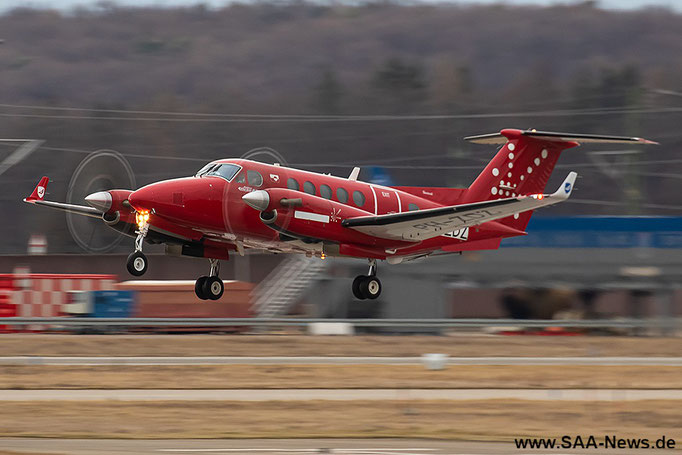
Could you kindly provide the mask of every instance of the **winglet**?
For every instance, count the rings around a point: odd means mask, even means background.
[[[24,202],[30,203],[34,203],[36,201],[42,201],[45,195],[47,186],[49,179],[47,176],[43,176],[31,194],[28,198],[24,198]]]
[[[554,199],[562,199],[564,200],[569,198],[572,192],[577,176],[577,172],[571,171],[568,175],[557,191],[553,193],[550,197]]]

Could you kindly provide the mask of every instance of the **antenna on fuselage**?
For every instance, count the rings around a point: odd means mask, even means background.
[[[360,167],[354,167],[350,174],[348,178],[348,180],[355,181],[357,180],[361,169]]]

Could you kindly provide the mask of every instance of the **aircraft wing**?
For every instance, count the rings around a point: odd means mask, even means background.
[[[570,196],[577,176],[576,172],[570,172],[560,187],[555,193],[548,195],[538,194],[471,203],[438,208],[391,214],[350,218],[342,221],[342,225],[366,234],[380,238],[412,241],[416,242],[439,236],[452,231],[507,217],[512,215],[565,201]]]
[[[30,196],[23,199],[24,202],[47,207],[77,214],[98,218],[102,217],[103,212],[92,207],[49,201],[44,200],[48,183],[50,178],[43,176]]]

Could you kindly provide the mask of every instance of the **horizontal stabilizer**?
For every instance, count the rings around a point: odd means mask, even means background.
[[[659,144],[656,142],[647,140],[642,138],[634,137],[581,134],[553,132],[530,130],[519,131],[521,135],[531,137],[550,142],[567,142],[590,143],[607,143],[630,144]],[[505,130],[499,133],[485,134],[465,137],[464,140],[474,143],[483,144],[505,144],[508,140],[507,135],[503,134]]]

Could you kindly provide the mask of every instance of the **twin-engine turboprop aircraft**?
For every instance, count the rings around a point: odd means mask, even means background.
[[[44,200],[48,178],[43,176],[33,193],[23,201],[102,219],[111,228],[135,237],[135,250],[128,258],[127,269],[134,277],[146,273],[148,261],[142,251],[144,242],[165,244],[167,254],[209,258],[210,273],[196,280],[195,291],[200,299],[220,299],[224,286],[219,276],[219,260],[227,260],[231,251],[243,255],[247,247],[278,253],[299,253],[317,257],[338,256],[369,259],[369,273],[355,278],[351,289],[358,299],[375,299],[381,294],[381,284],[377,276],[377,259],[394,264],[431,255],[498,248],[503,238],[523,235],[534,209],[562,202],[570,196],[577,174],[572,171],[554,193],[542,194],[561,152],[582,142],[601,143],[655,144],[639,138],[570,134],[529,130],[506,129],[497,133],[464,138],[474,143],[503,145],[469,188],[389,187],[358,181],[359,168],[355,168],[348,179],[241,159],[224,159],[209,163],[191,177],[160,181],[135,190],[116,189],[94,193],[85,198],[88,207]]]

